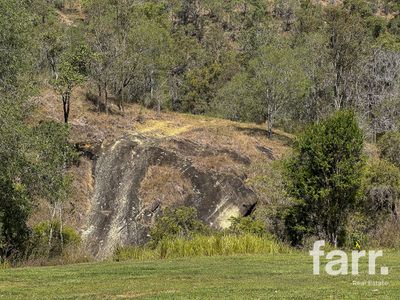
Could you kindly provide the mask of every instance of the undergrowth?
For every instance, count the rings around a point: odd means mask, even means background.
[[[114,254],[114,260],[118,261],[131,260],[145,260],[164,259],[203,256],[224,256],[244,254],[265,254],[288,253],[292,251],[289,247],[266,236],[262,236],[248,233],[240,235],[196,235],[191,238],[166,238],[160,241],[154,249],[148,246],[133,246],[117,248]]]

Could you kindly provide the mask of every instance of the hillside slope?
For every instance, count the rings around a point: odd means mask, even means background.
[[[195,207],[204,221],[217,228],[229,226],[229,217],[250,214],[259,201],[266,202],[268,197],[251,185],[252,179],[263,174],[265,168],[271,161],[281,157],[287,150],[291,137],[277,130],[275,138],[268,140],[263,125],[238,123],[220,119],[173,113],[163,113],[159,116],[153,111],[144,109],[136,105],[126,107],[124,113],[120,113],[115,107],[110,115],[96,112],[93,104],[86,99],[85,90],[81,89],[74,94],[70,121],[72,142],[81,153],[80,164],[70,169],[74,178],[73,191],[69,200],[65,205],[65,221],[82,232],[90,251],[100,259],[109,256],[116,245],[141,244],[146,241],[149,227],[165,208],[183,205]],[[37,118],[62,120],[61,106],[59,96],[47,90],[39,100]],[[47,212],[44,207],[38,209],[31,222],[33,223]]]

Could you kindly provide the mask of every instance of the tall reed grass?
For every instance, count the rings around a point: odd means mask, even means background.
[[[241,235],[197,235],[189,239],[181,238],[167,238],[160,241],[155,249],[151,249],[145,246],[140,247],[136,246],[126,247],[117,249],[114,255],[114,260],[120,261],[133,259],[136,260],[148,260],[174,258],[202,256],[225,256],[241,254],[265,254],[286,253],[291,252],[291,248],[266,236],[259,236],[252,234],[243,234]]]

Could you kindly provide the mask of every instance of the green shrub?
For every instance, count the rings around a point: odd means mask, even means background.
[[[390,214],[393,218],[397,216],[397,210],[399,206],[400,198],[400,169],[388,161],[377,159],[373,159],[368,161],[363,178],[362,187],[362,206],[366,215],[370,217],[372,221],[376,224],[380,218],[387,218]]]
[[[61,10],[63,10],[65,7],[66,3],[65,2],[67,1],[63,0],[54,0],[53,2],[56,9]]]
[[[0,174],[0,263],[11,256],[19,255],[19,252],[25,248],[25,242],[29,235],[29,231],[26,222],[30,212],[31,206],[26,186],[19,183],[14,183]],[[0,171],[2,166],[0,161]]]
[[[266,234],[266,230],[264,222],[257,220],[250,216],[246,216],[248,217],[233,217],[229,220],[231,220],[231,225],[229,229],[229,232],[239,235],[249,233],[249,234],[253,234],[258,236],[262,236]]]
[[[177,237],[186,238],[190,237],[194,234],[205,233],[210,231],[207,225],[206,225],[201,221],[198,218],[196,209],[189,207],[179,207],[174,209],[166,209],[163,216],[156,221],[155,225],[151,228],[150,233],[151,240],[149,244],[153,247],[156,247],[160,241],[166,238]]]
[[[287,161],[286,169],[287,183],[287,188],[289,195],[298,201],[288,211],[286,218],[287,233],[293,245],[301,245],[306,235],[314,235],[326,239],[335,246],[344,243],[345,229],[349,214],[355,206],[361,181],[363,165],[363,135],[353,112],[347,111],[341,111],[324,121],[314,124],[300,137],[295,145],[293,157]]]
[[[378,146],[380,151],[381,157],[382,158],[392,163],[398,167],[400,167],[400,132],[388,132],[381,137],[378,142]]]
[[[72,0],[53,0],[54,7],[59,10],[66,10],[64,9],[69,8],[69,10],[76,1]]]
[[[284,213],[285,211],[291,203],[291,199],[289,198],[285,189],[284,172],[284,167],[283,160],[273,160],[275,161],[261,163],[257,162],[252,165],[252,172],[257,175],[246,180],[246,183],[250,185],[260,196],[260,200],[257,204],[255,211],[252,215],[257,219],[265,221],[266,231],[278,237],[279,239],[284,240],[286,236],[284,220]]]
[[[398,231],[399,226],[398,221],[398,211],[400,196],[400,169],[388,161],[380,159],[374,158],[368,161],[363,173],[362,180],[357,207],[357,211],[349,216],[346,231],[347,233],[345,246],[350,249],[361,249],[381,247],[397,247],[400,243],[400,235]]]
[[[400,243],[398,215],[400,196],[400,169],[388,161],[380,159],[370,159],[367,164],[363,175],[358,212],[350,216],[347,228],[348,235],[346,242],[347,247],[352,248],[358,248],[356,246],[364,248],[369,247],[397,247]]]
[[[45,221],[47,222],[42,222],[34,226],[33,230],[31,252],[30,256],[37,257],[44,257],[46,256],[50,258],[59,256],[63,254],[63,250],[67,247],[72,246],[78,246],[81,241],[79,234],[72,228],[68,226],[63,226],[61,233],[60,230],[60,221]]]
[[[347,233],[346,240],[346,245],[345,243],[346,248],[351,249],[359,250],[364,249],[369,246],[370,238],[369,233],[371,229],[371,223],[369,218],[365,214],[358,212],[359,213],[352,214],[349,219],[346,230],[348,234]]]

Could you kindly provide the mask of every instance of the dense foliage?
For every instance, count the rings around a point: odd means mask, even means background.
[[[66,174],[74,154],[68,140],[68,125],[48,121],[37,124],[29,119],[35,107],[33,98],[45,83],[59,94],[59,109],[64,113],[64,122],[68,123],[70,111],[74,104],[73,90],[84,83],[95,100],[98,112],[108,113],[116,107],[123,113],[125,103],[138,103],[160,111],[165,109],[196,114],[206,114],[242,121],[266,122],[267,135],[272,136],[273,128],[279,125],[287,129],[300,129],[314,123],[297,142],[294,156],[287,165],[287,194],[283,195],[284,184],[272,184],[268,175],[267,189],[273,188],[274,207],[268,211],[267,224],[280,238],[285,227],[293,244],[301,244],[306,236],[323,236],[334,244],[344,243],[348,224],[356,226],[356,221],[349,216],[350,209],[356,208],[361,215],[360,222],[373,216],[397,218],[399,185],[400,67],[400,6],[397,1],[363,0],[345,0],[331,5],[321,1],[261,0],[200,1],[196,0],[0,0],[0,255],[2,259],[22,252],[31,233],[27,221],[38,199],[45,199],[51,207],[47,231],[50,251],[52,237],[63,238],[62,203],[67,197],[70,180]],[[205,230],[192,210],[167,211],[151,232],[155,245],[165,236],[184,237]],[[362,148],[364,136],[369,141],[378,143],[381,161],[369,161],[366,170],[362,169]],[[233,220],[233,231],[260,234],[265,229],[251,219]],[[295,199],[295,205],[287,205],[287,195]],[[370,231],[373,226],[360,231]]]
[[[341,111],[328,119],[312,126],[299,138],[294,148],[295,152],[293,157],[287,163],[288,190],[290,195],[299,202],[291,208],[286,219],[289,237],[295,245],[301,243],[305,235],[315,235],[326,239],[334,245],[343,244],[343,237],[348,215],[355,206],[357,199],[357,194],[361,184],[363,160],[362,156],[363,142],[363,137],[353,113],[346,111]]]
[[[154,248],[161,241],[166,238],[177,237],[184,238],[188,238],[196,234],[202,233],[206,233],[209,229],[202,221],[198,219],[196,209],[189,207],[179,207],[174,209],[166,209],[163,216],[158,219],[155,225],[151,228],[150,235],[151,239],[150,243]]]
[[[231,218],[231,225],[224,230],[216,230],[211,228],[197,217],[197,212],[195,208],[182,206],[174,208],[167,209],[161,217],[157,220],[150,230],[150,240],[146,245],[122,247],[117,248],[114,254],[114,259],[118,261],[130,259],[161,259],[177,257],[198,256],[230,255],[237,254],[250,254],[277,253],[290,251],[289,247],[286,246],[267,234],[264,222],[257,220],[250,216],[244,217],[235,217]]]
[[[395,165],[400,168],[400,132],[389,132],[384,135],[381,138],[378,143],[378,147],[379,147],[381,153],[380,153],[382,158],[387,160]]]
[[[292,122],[302,126],[329,116],[333,112],[344,108],[355,110],[367,137],[373,140],[381,134],[398,128],[400,46],[399,7],[396,1],[361,0],[348,0],[330,5],[324,5],[318,1],[265,0],[247,1],[197,1],[165,0],[161,1],[111,0],[53,1],[35,0],[33,5],[40,27],[39,41],[43,46],[40,52],[40,67],[49,70],[64,103],[64,110],[67,114],[71,103],[70,95],[74,86],[86,79],[96,87],[98,109],[107,112],[113,98],[121,111],[126,103],[137,102],[158,110],[167,109],[198,114],[210,114],[237,120],[267,122],[268,133],[271,134],[273,125],[279,124],[293,129]],[[70,18],[62,22],[58,21],[56,11],[60,10]],[[81,45],[83,57],[76,54],[73,45]],[[77,68],[76,59],[82,68]]]
[[[18,257],[28,244],[30,233],[27,222],[36,200],[43,197],[52,204],[61,201],[65,198],[68,185],[68,180],[66,175],[66,166],[72,157],[72,150],[68,142],[68,128],[55,122],[43,122],[39,124],[30,123],[28,119],[34,107],[34,103],[29,98],[35,94],[35,82],[29,78],[37,71],[33,59],[39,52],[37,36],[38,35],[37,16],[26,1],[6,1],[0,0],[0,7],[0,58],[1,62],[0,93],[0,260],[12,256]]]

